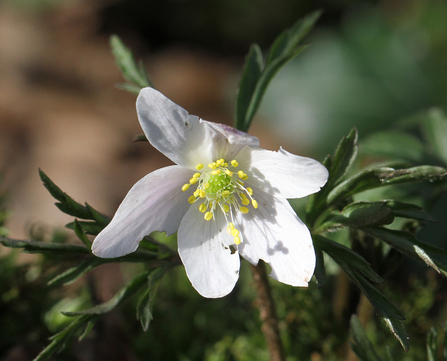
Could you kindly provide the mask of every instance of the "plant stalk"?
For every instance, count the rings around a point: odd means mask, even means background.
[[[285,355],[283,345],[280,336],[277,316],[265,267],[265,263],[261,260],[257,266],[250,265],[251,267],[254,279],[254,283],[258,298],[257,299],[257,303],[260,313],[260,319],[262,323],[262,331],[266,339],[270,355],[270,361],[285,361]]]

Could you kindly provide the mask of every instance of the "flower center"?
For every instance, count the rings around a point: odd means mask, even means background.
[[[199,206],[198,210],[204,214],[204,218],[207,222],[215,218],[214,212],[218,209],[222,211],[227,222],[227,232],[234,237],[234,241],[237,245],[241,243],[241,235],[239,230],[235,228],[234,221],[234,213],[239,211],[245,214],[249,212],[248,205],[252,204],[253,208],[258,208],[258,202],[252,198],[253,190],[249,187],[244,187],[244,181],[248,179],[248,175],[242,170],[236,172],[235,168],[239,166],[238,162],[234,159],[228,164],[224,159],[220,159],[208,165],[209,171],[204,171],[201,173],[195,173],[189,181],[181,187],[184,192],[189,189],[191,185],[198,185],[193,194],[188,200],[191,205],[197,201],[202,201]],[[196,169],[200,171],[204,168],[204,164],[197,164]]]

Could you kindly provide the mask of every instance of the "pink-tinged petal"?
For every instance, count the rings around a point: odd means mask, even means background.
[[[235,285],[239,276],[240,259],[237,252],[232,252],[229,245],[234,244],[233,239],[226,231],[227,226],[221,211],[215,211],[215,220],[205,221],[203,215],[198,209],[198,204],[194,204],[188,211],[182,221],[178,233],[178,251],[185,268],[187,276],[195,289],[203,296],[209,298],[217,298],[222,297],[231,292]]]
[[[254,196],[259,204],[257,209],[250,209],[249,213],[245,214],[238,213],[238,220],[244,240],[238,247],[240,255],[256,266],[260,258],[272,267],[271,277],[283,283],[295,286],[307,286],[313,274],[315,266],[315,254],[310,233],[306,226],[298,217],[287,200],[255,192]]]
[[[310,158],[298,156],[281,149],[276,152],[263,149],[254,149],[246,146],[238,155],[239,168],[249,175],[249,182],[258,188],[269,194],[284,198],[300,198],[319,191],[323,187],[327,180],[328,176],[328,171],[322,164],[315,160]]]
[[[152,145],[175,163],[193,170],[198,163],[207,164],[221,158],[226,159],[235,155],[245,146],[258,146],[259,142],[257,138],[224,125],[205,121],[196,116],[190,114],[184,109],[167,98],[162,94],[152,88],[143,88],[140,93],[137,100],[137,113],[142,128],[147,138]]]
[[[188,199],[194,190],[182,191],[182,185],[188,182],[194,172],[179,166],[170,166],[155,171],[149,174],[136,183],[124,198],[111,222],[95,239],[92,246],[93,253],[99,257],[106,258],[112,258],[122,256],[135,251],[143,237],[154,231],[165,231],[168,236],[176,232],[184,215],[190,206]]]

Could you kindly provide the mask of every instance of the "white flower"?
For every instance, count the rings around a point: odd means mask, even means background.
[[[315,255],[309,230],[296,214],[286,198],[300,198],[319,191],[329,177],[326,168],[315,160],[294,155],[282,149],[277,152],[261,149],[257,138],[225,125],[205,121],[191,114],[152,88],[144,88],[137,98],[137,110],[140,123],[149,142],[177,165],[169,166],[152,172],[136,183],[122,202],[111,222],[94,240],[92,250],[95,255],[106,258],[118,257],[135,251],[143,237],[154,231],[164,231],[168,235],[178,232],[178,251],[192,285],[202,296],[212,298],[223,297],[232,291],[239,275],[240,255],[254,265],[261,259],[270,264],[272,271],[270,276],[283,283],[295,286],[307,286],[315,267]]]

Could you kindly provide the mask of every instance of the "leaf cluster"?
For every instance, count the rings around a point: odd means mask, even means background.
[[[402,254],[423,262],[441,274],[447,275],[447,251],[417,239],[413,232],[403,229],[391,229],[394,219],[401,218],[420,224],[437,221],[419,206],[390,199],[375,201],[354,200],[354,196],[361,199],[360,193],[369,190],[391,185],[424,181],[441,185],[447,181],[447,169],[436,165],[422,165],[402,167],[378,167],[360,171],[352,174],[351,170],[358,153],[358,136],[355,128],[347,136],[342,139],[334,155],[326,158],[323,164],[329,169],[329,179],[320,192],[311,196],[307,205],[306,213],[308,224],[311,228],[317,256],[316,278],[319,285],[325,283],[324,253],[334,260],[373,305],[377,313],[399,341],[405,350],[409,350],[409,339],[403,323],[405,317],[397,307],[374,285],[383,282],[382,278],[365,258],[375,241],[381,242]],[[330,233],[349,228],[351,245],[357,245],[356,251],[330,239]],[[388,265],[394,252],[383,253],[381,264]],[[366,350],[369,346],[364,343],[358,343],[354,350],[360,356],[359,348]],[[359,326],[354,318],[351,325],[355,333]],[[361,256],[357,250],[363,250]],[[369,359],[374,360],[373,355]]]

